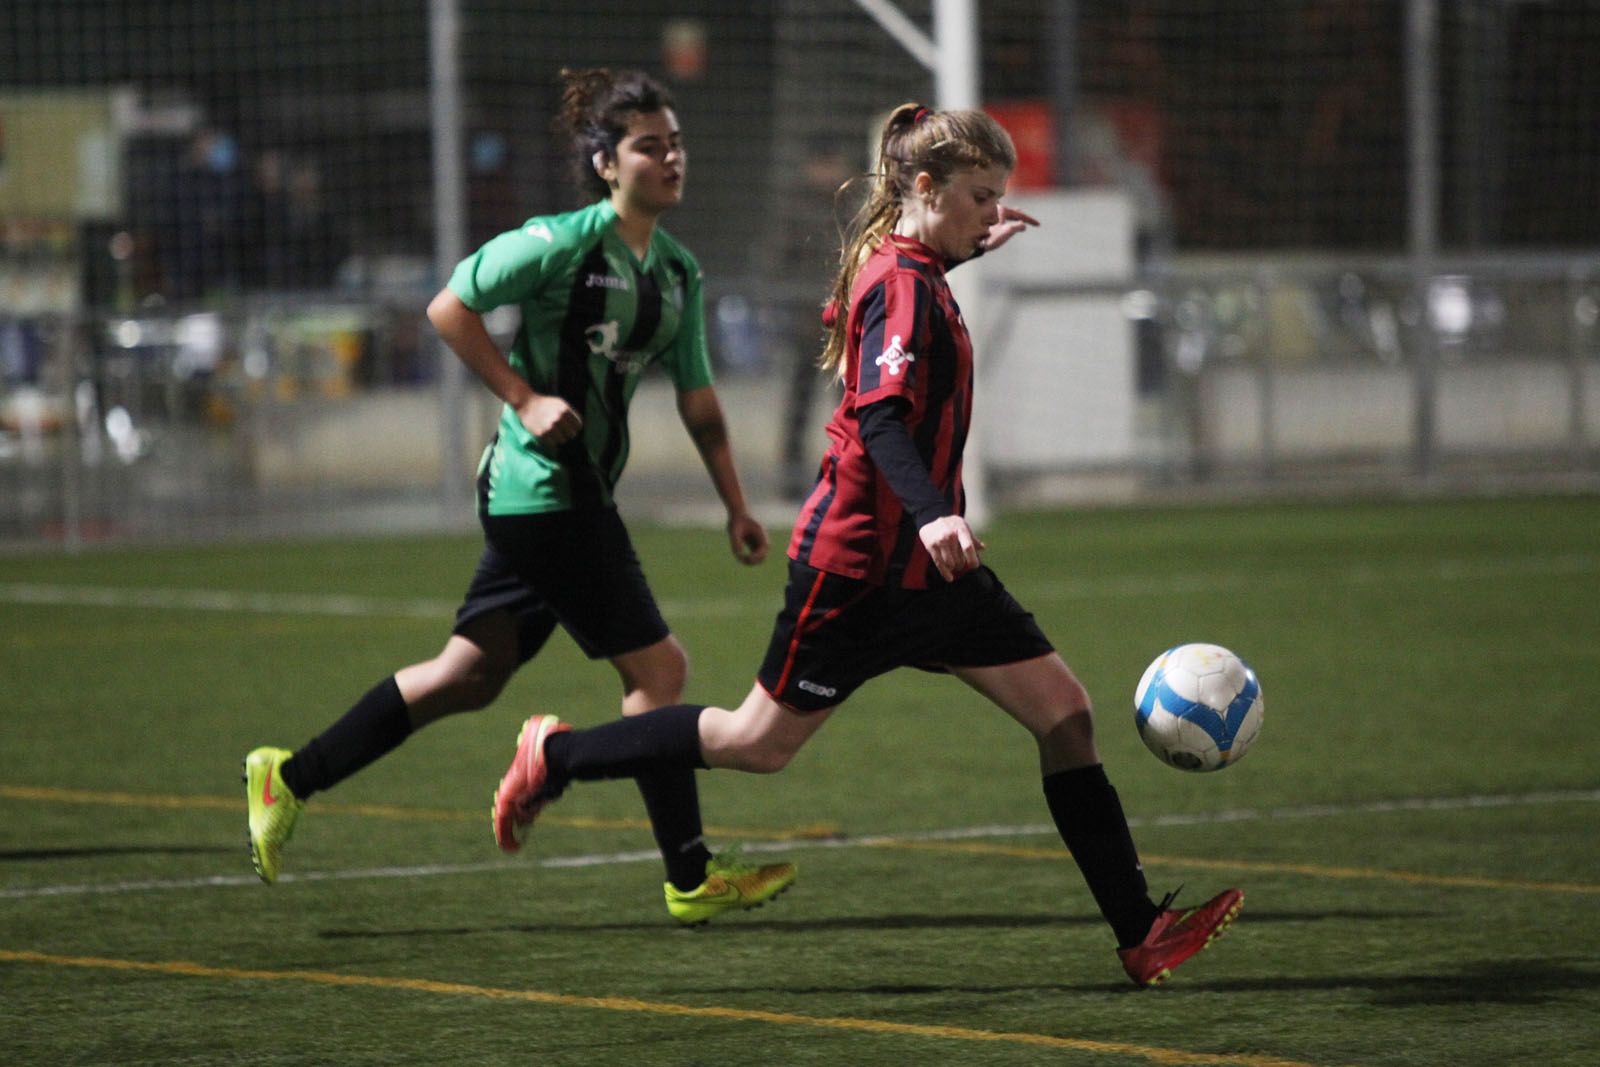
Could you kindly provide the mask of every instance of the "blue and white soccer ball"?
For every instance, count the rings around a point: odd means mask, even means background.
[[[1244,661],[1227,649],[1213,644],[1194,643],[1177,646],[1156,657],[1143,674],[1135,693],[1135,721],[1143,742],[1161,761],[1184,771],[1215,771],[1241,760],[1258,737],[1263,717],[1262,693],[1256,674]]]

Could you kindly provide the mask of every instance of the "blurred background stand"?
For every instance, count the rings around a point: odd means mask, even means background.
[[[732,8],[656,2],[421,0],[344,10],[290,0],[213,19],[204,3],[133,0],[119,5],[11,6],[0,34],[0,541],[44,547],[96,541],[471,527],[471,474],[497,405],[443,353],[422,311],[460,254],[530,216],[579,206],[548,128],[562,65],[645,67],[675,91],[694,163],[686,202],[665,222],[706,267],[710,340],[748,489],[774,523],[784,523],[813,475],[835,386],[812,370],[839,232],[884,112],[904,100],[982,104],[1007,124],[1020,150],[1013,199],[1051,216],[1047,226],[951,276],[980,346],[980,400],[969,473],[979,509],[1246,495],[1594,491],[1600,484],[1600,139],[1600,7],[1575,0],[1261,0],[1205,6],[1158,0],[781,0]],[[624,506],[659,518],[701,520],[718,513],[661,378],[649,379],[635,408],[634,476],[623,483]],[[518,323],[502,313],[490,328],[508,341]]]

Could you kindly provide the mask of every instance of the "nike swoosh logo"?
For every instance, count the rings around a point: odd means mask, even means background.
[[[274,768],[269,765],[263,787],[262,798],[264,805],[269,807],[275,805],[276,801],[272,794],[271,784]]]
[[[743,895],[738,888],[730,883],[724,882],[724,890],[713,895],[709,894],[698,898],[697,902],[718,902],[742,899]]]

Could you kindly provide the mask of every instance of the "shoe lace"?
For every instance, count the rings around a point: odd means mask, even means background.
[[[1183,889],[1185,884],[1181,883],[1178,887],[1165,895],[1159,904],[1158,909],[1163,912],[1169,909]]]
[[[732,846],[718,852],[714,855],[710,866],[725,876],[746,873],[754,869],[753,865],[744,861],[741,848],[737,846]]]

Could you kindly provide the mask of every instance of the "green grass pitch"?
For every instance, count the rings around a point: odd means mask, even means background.
[[[704,810],[717,844],[774,850],[801,863],[800,883],[773,906],[693,932],[670,926],[637,795],[628,782],[581,786],[550,808],[522,856],[501,858],[491,840],[488,804],[523,717],[538,709],[590,724],[616,714],[617,680],[559,636],[490,710],[431,726],[389,758],[311,802],[274,888],[254,882],[246,853],[239,758],[255,744],[300,745],[380,677],[437,649],[479,547],[471,537],[118,549],[0,556],[0,1041],[5,1062],[39,1064],[893,1064],[1581,1065],[1600,1053],[1600,498],[1332,503],[1012,515],[986,530],[987,560],[1040,621],[1096,698],[1100,748],[1132,821],[1155,893],[1182,885],[1189,903],[1236,883],[1248,894],[1240,922],[1157,991],[1127,984],[1083,883],[1048,825],[1031,744],[1020,729],[954,680],[904,671],[864,688],[780,776],[702,775]],[[635,538],[668,618],[692,655],[688,698],[727,705],[748,689],[782,590],[781,558],[750,570],[733,563],[718,532],[637,526]],[[1258,669],[1267,703],[1263,736],[1245,761],[1217,775],[1183,775],[1146,753],[1131,726],[1133,685],[1156,652],[1190,639],[1227,644]]]

